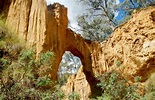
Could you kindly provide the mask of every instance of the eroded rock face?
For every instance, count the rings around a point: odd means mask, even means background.
[[[155,71],[155,8],[152,7],[138,11],[135,11],[132,17],[129,21],[117,28],[111,36],[100,44],[96,42],[92,42],[88,40],[83,39],[80,35],[75,34],[71,29],[67,28],[68,24],[67,12],[67,8],[60,4],[56,3],[47,7],[45,0],[12,0],[9,6],[8,14],[6,24],[18,34],[21,39],[25,40],[28,47],[35,47],[38,55],[41,52],[47,51],[49,50],[55,52],[55,60],[53,64],[53,71],[51,72],[51,76],[53,79],[57,79],[57,74],[60,62],[65,51],[69,51],[73,54],[81,59],[83,66],[83,70],[84,74],[82,73],[83,77],[82,82],[86,83],[86,80],[90,84],[96,79],[94,78],[95,74],[101,74],[105,72],[105,71],[109,71],[113,69],[119,70],[122,65],[125,68],[121,70],[125,77],[133,82],[134,76],[141,76],[143,82],[147,79],[151,73]],[[70,80],[76,80],[78,75]],[[73,82],[75,86],[76,86],[76,82]],[[81,84],[77,83],[77,87]]]
[[[91,95],[91,89],[89,84],[87,80],[86,81],[86,77],[83,71],[83,67],[80,67],[76,75],[72,75],[68,78],[67,82],[63,87],[62,85],[62,90],[63,90],[66,96],[65,100],[68,100],[67,96],[68,97],[70,95],[72,94],[70,93],[78,93],[76,94],[80,95],[80,100],[89,100],[89,96]]]
[[[8,14],[7,18],[6,23],[8,26],[10,28],[19,35],[20,38],[26,41],[27,47],[35,47],[36,49],[37,55],[41,52],[49,50],[55,52],[56,58],[57,60],[55,61],[53,66],[55,70],[52,76],[55,80],[57,76],[57,69],[59,61],[61,58],[64,51],[64,47],[65,47],[64,43],[66,35],[65,36],[68,23],[67,12],[67,8],[64,7],[59,4],[50,5],[49,7],[50,9],[50,6],[54,8],[53,10],[49,9],[47,9],[47,6],[45,0],[25,0],[27,1],[19,0],[13,0],[10,5]]]
[[[99,69],[99,73],[103,71],[111,70],[112,69],[116,69],[116,64],[119,60],[120,64],[119,67],[124,66],[123,73],[127,78],[133,81],[134,77],[136,76],[140,76],[142,77],[142,81],[144,81],[148,78],[151,73],[155,71],[155,19],[155,8],[150,7],[150,8],[139,10],[141,11],[134,11],[132,18],[127,22],[121,26],[117,28],[111,36],[105,41],[100,45],[102,47],[95,53],[93,53],[94,64],[97,60],[98,64],[99,62],[98,67],[96,64],[94,70]]]

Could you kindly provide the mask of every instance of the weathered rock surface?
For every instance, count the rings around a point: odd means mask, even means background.
[[[100,49],[95,53],[93,53],[94,63],[95,63],[99,62],[97,66],[96,64],[94,70],[99,69],[99,73],[103,71],[114,69],[118,61],[122,63],[118,66],[124,66],[123,73],[127,78],[133,81],[133,80],[135,76],[140,76],[142,77],[142,81],[144,81],[149,77],[151,73],[155,71],[155,19],[155,8],[151,7],[150,8],[139,10],[141,11],[134,11],[132,18],[127,22],[121,26],[117,28],[111,36],[105,41],[100,45]]]
[[[60,59],[63,54],[64,50],[64,43],[66,39],[66,31],[68,23],[67,12],[67,8],[64,7],[59,4],[50,5],[48,10],[45,0],[25,0],[27,1],[19,0],[13,0],[10,5],[8,14],[7,18],[6,23],[12,30],[18,34],[21,39],[25,40],[28,47],[35,47],[36,49],[37,54],[44,51],[50,50],[55,52],[56,58],[57,60],[55,61],[53,66],[55,70],[53,74],[52,75],[53,78],[56,79],[57,75],[58,64]],[[50,7],[52,8],[54,9],[50,9]]]
[[[18,34],[20,38],[25,40],[28,47],[34,46],[38,54],[45,51],[49,50],[55,52],[55,60],[53,64],[53,71],[51,72],[51,76],[53,79],[57,79],[57,75],[59,64],[65,51],[69,51],[80,58],[82,62],[83,66],[83,72],[85,73],[80,72],[82,75],[81,81],[77,81],[78,74],[67,83],[69,87],[69,83],[74,83],[74,87],[77,86],[76,90],[80,90],[81,88],[77,82],[81,82],[81,84],[87,84],[87,85],[82,85],[87,87],[89,85],[86,83],[93,84],[95,81],[94,74],[101,74],[107,71],[114,69],[119,70],[121,66],[125,66],[122,72],[126,78],[132,81],[135,76],[141,76],[144,82],[155,70],[155,8],[151,7],[143,10],[135,11],[132,17],[129,21],[117,28],[111,36],[100,44],[96,42],[92,42],[88,40],[83,39],[80,35],[75,34],[71,29],[67,28],[68,22],[67,14],[67,10],[64,6],[57,3],[47,6],[45,0],[12,0],[9,7],[6,24]],[[86,94],[91,92],[87,92],[84,87],[81,91],[85,91],[84,97],[89,96]],[[87,89],[92,91],[92,88],[90,84],[91,89]],[[75,82],[71,82],[71,80],[75,80]],[[116,68],[116,65],[120,67]]]
[[[91,90],[90,85],[86,79],[86,77],[84,73],[83,72],[83,67],[80,67],[76,75],[71,75],[68,79],[67,83],[63,86],[62,85],[62,89],[66,95],[67,98],[70,94],[71,96],[71,93],[78,93],[76,94],[80,95],[80,100],[89,100],[89,96],[91,95]],[[68,98],[65,99],[68,100]]]

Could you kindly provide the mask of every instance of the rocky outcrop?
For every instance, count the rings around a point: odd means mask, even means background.
[[[127,22],[121,26],[116,29],[115,30],[113,34],[105,41],[100,45],[100,49],[92,54],[93,60],[91,60],[95,63],[98,63],[93,70],[98,70],[100,71],[96,73],[101,73],[108,70],[108,71],[112,69],[116,69],[116,65],[119,61],[119,67],[124,66],[123,70],[122,70],[124,75],[129,79],[133,81],[134,77],[137,76],[141,76],[142,80],[140,81],[145,81],[150,75],[151,73],[155,71],[155,19],[155,8],[151,7],[150,8],[144,9],[137,11],[135,10],[131,19]]]
[[[53,71],[51,72],[51,76],[53,79],[57,79],[57,75],[59,64],[65,51],[69,51],[80,58],[82,62],[83,66],[83,72],[82,70],[75,76],[71,80],[76,82],[69,81],[69,83],[79,86],[78,80],[77,82],[78,77],[82,77],[82,85],[83,82],[87,84],[82,86],[89,86],[88,83],[90,84],[90,89],[88,88],[86,89],[93,91],[92,84],[96,83],[95,77],[94,79],[95,74],[101,74],[107,71],[114,69],[119,71],[121,68],[121,73],[128,79],[132,81],[135,76],[141,76],[144,82],[155,70],[155,8],[151,7],[146,9],[138,10],[140,11],[135,11],[131,19],[127,22],[119,27],[115,29],[114,33],[106,40],[100,44],[96,42],[92,42],[88,40],[83,39],[80,35],[74,33],[71,29],[67,28],[68,24],[67,12],[67,8],[60,4],[56,3],[47,7],[45,0],[12,0],[9,8],[7,17],[6,24],[17,33],[20,38],[25,40],[28,47],[35,47],[38,55],[41,52],[47,51],[49,50],[55,52],[55,60],[53,64]],[[70,91],[73,91],[71,86]],[[83,76],[77,76],[81,74]],[[88,94],[91,92],[85,92]]]
[[[136,76],[140,76],[141,78],[141,82],[145,82],[145,80],[148,85],[151,79],[151,83],[153,83],[153,77],[151,76],[155,71],[155,8],[153,7],[149,7],[151,8],[144,9],[137,11],[135,10],[133,14],[131,19],[127,22],[119,27],[115,29],[114,33],[106,40],[101,43],[102,44],[91,46],[87,46],[91,48],[91,49],[84,49],[87,51],[86,56],[89,50],[91,51],[90,62],[88,61],[90,65],[87,66],[89,66],[87,71],[89,71],[93,72],[93,75],[97,74],[101,74],[107,71],[114,70],[112,69],[119,71],[130,81],[134,82],[135,75]],[[89,83],[90,84],[96,81],[91,81],[94,79],[88,79],[92,76],[89,74],[85,73],[86,76]],[[93,47],[94,49],[93,51],[92,49]],[[76,44],[75,42],[72,43]],[[83,43],[78,43],[81,44]]]
[[[46,21],[49,21],[46,19],[47,15],[47,8],[46,4],[44,0],[25,0],[27,1],[19,0],[13,0],[10,5],[8,14],[7,18],[6,23],[14,32],[18,33],[20,38],[26,41],[28,46],[32,46],[36,45],[36,51],[39,52],[43,49],[42,48],[45,36],[47,29]]]
[[[83,67],[80,67],[76,75],[71,75],[68,79],[67,83],[63,86],[62,85],[62,89],[66,95],[66,97],[67,97],[73,93],[75,93],[80,96],[80,100],[89,100],[89,96],[91,95],[91,90],[90,85],[86,79],[86,77],[84,73],[83,72]],[[65,99],[68,100],[68,98]]]

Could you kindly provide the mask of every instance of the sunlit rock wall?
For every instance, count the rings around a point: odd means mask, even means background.
[[[145,81],[151,74],[151,73],[155,71],[155,8],[153,7],[149,7],[149,8],[136,11],[136,9],[134,12],[131,19],[124,24],[115,29],[115,30],[111,36],[105,41],[101,43],[100,48],[98,51],[93,53],[93,57],[92,61],[95,63],[99,63],[98,64],[97,66],[96,64],[94,70],[98,69],[99,71],[95,73],[98,73],[115,69],[119,70],[122,69],[122,72],[127,78],[133,81],[134,77],[136,76],[140,76],[142,77],[142,81]],[[118,61],[121,64],[117,65]],[[115,67],[119,66],[118,67],[118,68]],[[122,68],[121,67],[125,66]]]

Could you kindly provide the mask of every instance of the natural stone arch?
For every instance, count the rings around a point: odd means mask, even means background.
[[[83,96],[80,98],[84,98],[96,96],[99,95],[97,96],[101,95],[101,92],[99,86],[98,88],[96,84],[99,82],[90,71],[87,71],[86,67],[85,69],[85,65],[89,65],[85,62],[83,54],[77,49],[79,48],[71,48],[69,45],[69,49],[68,47],[67,51],[70,51],[73,55],[78,57],[79,58],[80,58],[82,64],[77,71],[77,73],[73,75],[70,74],[70,75],[67,80],[68,80],[67,83],[62,86],[62,88],[65,92],[66,90],[66,95],[68,95],[68,94],[73,92],[77,92],[81,95],[79,96]],[[82,91],[82,92],[78,90],[84,90]],[[85,91],[84,91],[85,88],[87,90]],[[77,87],[80,86],[82,87]],[[89,93],[88,91],[89,89]],[[82,84],[79,84],[80,83]],[[99,92],[96,92],[97,91]]]
[[[60,4],[56,3],[47,7],[45,0],[39,0],[35,1],[31,0],[27,0],[24,2],[21,0],[14,0],[14,2],[11,2],[10,8],[8,14],[8,16],[6,21],[6,25],[7,25],[18,34],[20,38],[21,38],[27,41],[26,42],[27,47],[35,47],[37,54],[37,55],[41,52],[49,51],[49,50],[54,52],[55,54],[55,61],[53,62],[51,76],[52,79],[57,80],[57,75],[59,64],[61,60],[61,58],[65,51],[69,50],[69,51],[73,52],[73,54],[79,56],[82,61],[84,69],[85,70],[93,75],[94,73],[93,69],[92,68],[92,56],[93,50],[95,50],[99,47],[97,43],[87,40],[83,39],[80,35],[76,34],[71,30],[68,27],[67,29],[68,25],[67,8]],[[23,12],[23,9],[27,9],[27,12]],[[20,6],[17,2],[21,2]],[[22,9],[19,12],[18,9]],[[16,11],[18,12],[13,12]]]
[[[93,44],[94,43],[88,40],[83,39],[80,35],[74,33],[72,30],[68,29],[67,30],[66,37],[70,37],[66,39],[66,50],[71,52],[73,55],[77,56],[81,59],[84,70],[85,69],[90,72],[92,72],[92,62],[91,53],[93,52],[92,48]]]
[[[68,29],[67,30],[67,34],[66,32],[68,38],[66,40],[66,50],[71,52],[74,55],[80,58],[81,61],[83,66],[82,69],[83,72],[86,78],[86,81],[89,83],[90,87],[92,93],[96,93],[97,88],[99,90],[100,90],[96,85],[98,82],[94,76],[95,76],[92,67],[93,69],[93,64],[91,54],[92,56],[92,52],[94,52],[92,48],[94,48],[94,47],[99,44],[97,44],[94,42],[92,42],[88,40],[83,39],[80,35],[74,33],[72,30]],[[96,95],[100,95],[100,91],[99,94],[94,94]]]

